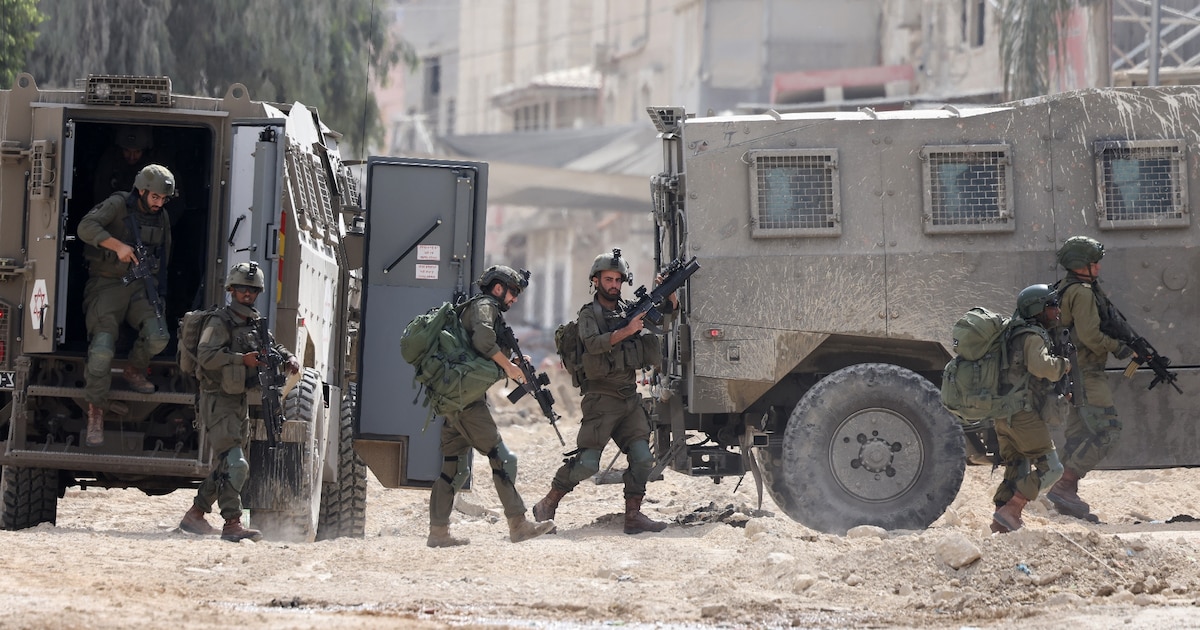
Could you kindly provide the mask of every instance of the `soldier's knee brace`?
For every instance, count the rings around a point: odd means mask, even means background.
[[[156,355],[164,350],[170,341],[170,337],[166,329],[165,325],[160,325],[160,320],[156,317],[151,317],[142,321],[140,325],[139,336],[143,339],[150,356]]]
[[[228,478],[231,485],[240,492],[249,476],[249,465],[241,447],[233,447],[226,452],[225,458]]]
[[[510,482],[515,484],[517,473],[518,459],[516,454],[509,451],[505,444],[501,441],[487,454],[492,466],[494,475],[502,479],[506,479]]]
[[[583,449],[574,457],[570,459],[567,463],[570,468],[569,478],[572,482],[577,483],[587,479],[599,472],[600,464],[601,451],[593,449]]]
[[[88,374],[94,377],[100,377],[108,375],[110,371],[115,352],[115,338],[109,333],[104,332],[93,335],[88,350],[87,368]]]
[[[642,483],[647,482],[654,465],[654,457],[649,448],[648,442],[644,440],[636,440],[630,444],[627,456],[630,474],[637,480]]]
[[[451,487],[454,492],[459,492],[464,487],[468,480],[470,475],[467,458],[456,456],[445,456],[443,459],[443,466],[440,479],[446,482]],[[451,477],[448,468],[455,473]]]
[[[1045,491],[1058,481],[1062,476],[1064,472],[1064,467],[1058,455],[1057,450],[1052,450],[1034,463],[1041,476],[1040,485],[1040,491]]]

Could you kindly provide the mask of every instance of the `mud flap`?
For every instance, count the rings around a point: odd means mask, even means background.
[[[308,482],[303,460],[303,443],[281,442],[272,449],[267,441],[252,441],[249,454],[250,476],[243,491],[243,505],[251,510],[291,511],[295,508],[301,509],[309,502],[309,493],[306,486]]]

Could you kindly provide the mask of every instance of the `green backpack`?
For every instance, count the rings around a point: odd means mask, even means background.
[[[194,310],[185,313],[179,321],[178,331],[177,362],[183,374],[193,377],[198,378],[199,374],[198,344],[205,324],[209,316],[217,315],[223,310],[223,306],[213,306],[207,309]],[[223,316],[222,321],[230,324]]]
[[[430,407],[431,413],[444,414],[463,410],[468,405],[481,399],[489,388],[503,376],[499,366],[489,357],[484,357],[475,351],[461,322],[460,315],[470,301],[457,305],[447,302],[413,319],[406,327],[401,339],[401,356],[416,369],[415,381],[425,387],[426,396],[424,404]]]
[[[585,379],[583,369],[582,358],[584,353],[582,343],[579,337],[577,320],[572,320],[561,325],[555,330],[554,339],[556,351],[564,368],[571,376],[572,385],[577,388],[581,388]]]
[[[1028,396],[1027,384],[1029,376],[1027,372],[1022,375],[1020,381],[1010,388],[1002,386],[1002,373],[1009,368],[1008,343],[1014,332],[1023,326],[1022,322],[1012,320],[981,307],[973,307],[954,324],[952,331],[954,349],[957,354],[944,368],[940,392],[943,404],[965,424],[978,425],[999,418],[1006,418],[1026,408]]]

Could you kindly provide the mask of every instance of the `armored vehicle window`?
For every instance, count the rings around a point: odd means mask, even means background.
[[[1187,204],[1186,181],[1183,170],[1185,153],[1182,141],[1106,141],[1097,143],[1097,193],[1100,228],[1133,228],[1183,226],[1189,223],[1184,210]]]
[[[992,145],[927,146],[920,153],[924,163],[924,232],[929,233],[953,233],[1010,231],[1014,229],[1010,175],[1009,146],[1000,144]]]
[[[837,151],[833,149],[812,150],[786,150],[752,151],[747,155],[750,165],[751,237],[840,236],[840,201],[837,171]]]

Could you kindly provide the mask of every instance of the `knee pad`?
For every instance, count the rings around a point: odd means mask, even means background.
[[[453,492],[459,492],[465,485],[469,479],[470,473],[466,458],[457,456],[445,456],[443,459],[443,471],[440,478],[452,487]],[[453,477],[448,476],[446,472],[446,464],[454,462],[454,473]]]
[[[115,338],[109,333],[104,332],[94,334],[88,348],[87,371],[92,377],[100,377],[108,375],[110,371],[115,352]]]
[[[487,455],[492,462],[493,474],[514,484],[516,480],[518,459],[516,455],[507,449],[506,445],[501,440]]]
[[[1058,481],[1062,476],[1064,471],[1064,467],[1058,455],[1057,450],[1052,450],[1037,461],[1037,467],[1041,475],[1040,490],[1045,491]],[[1042,471],[1043,462],[1048,467]]]
[[[593,449],[583,449],[567,463],[570,468],[569,479],[573,482],[577,483],[587,479],[599,472],[600,465],[601,451]]]
[[[249,472],[249,466],[241,447],[232,447],[226,454],[225,458],[227,469],[227,474],[230,483],[236,490],[240,491],[248,478]]]
[[[156,317],[151,317],[142,321],[139,328],[139,335],[144,342],[148,351],[151,356],[156,355],[164,350],[170,341],[170,337],[165,325],[160,326],[160,320]]]
[[[647,481],[654,465],[654,457],[649,448],[648,442],[644,440],[637,440],[630,444],[627,454],[627,458],[630,472],[635,478],[643,482]]]

